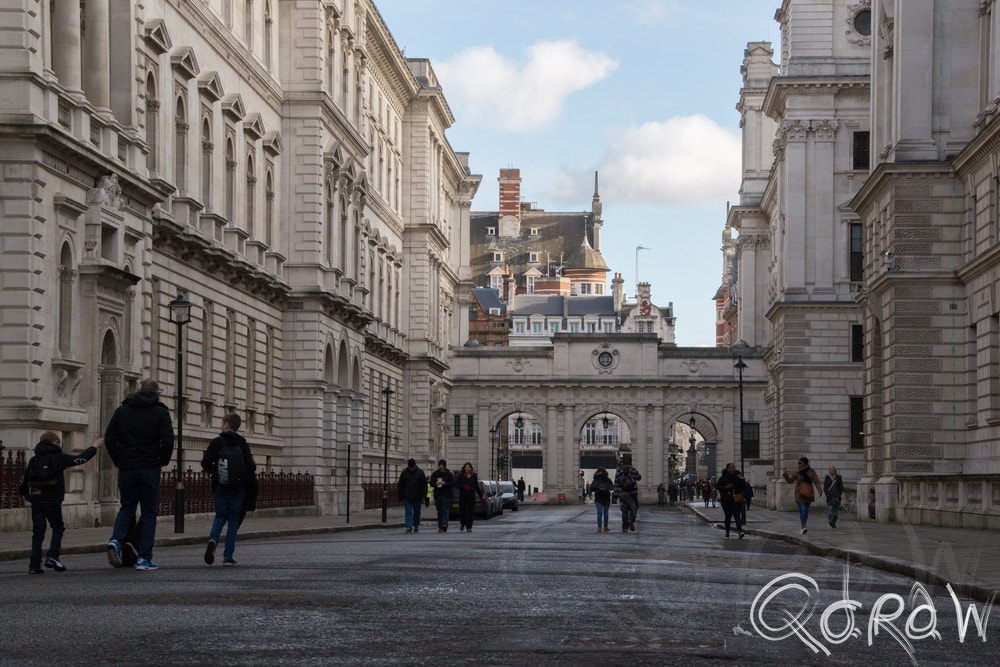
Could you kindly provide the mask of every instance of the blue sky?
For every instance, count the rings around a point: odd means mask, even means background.
[[[455,151],[470,153],[470,168],[484,178],[472,210],[497,211],[499,169],[513,167],[521,169],[522,199],[550,211],[590,210],[595,170],[599,172],[603,214],[602,253],[613,272],[623,273],[627,295],[634,298],[636,278],[651,283],[653,301],[659,305],[674,304],[678,346],[714,346],[715,338],[714,295],[722,280],[721,240],[728,202],[738,202],[740,151],[738,101],[744,50],[748,41],[772,41],[776,62],[780,54],[778,25],[773,19],[780,0],[514,0],[375,0],[397,43],[408,57],[430,58],[457,121],[446,135]]]

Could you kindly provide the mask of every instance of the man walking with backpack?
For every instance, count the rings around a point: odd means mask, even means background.
[[[638,499],[638,481],[642,479],[640,474],[632,465],[631,455],[624,455],[622,458],[621,467],[617,470],[615,480],[615,488],[618,496],[622,514],[622,532],[635,531],[635,520],[637,515]]]
[[[28,574],[43,574],[42,563],[42,550],[47,524],[52,527],[52,535],[44,566],[58,572],[63,572],[67,569],[59,560],[61,553],[61,543],[65,528],[62,513],[62,504],[65,494],[65,481],[63,472],[66,468],[83,464],[90,460],[104,443],[104,439],[100,438],[78,455],[63,453],[60,437],[54,432],[48,431],[43,433],[32,457],[28,462],[20,483],[20,493],[30,501],[33,530]]]
[[[203,456],[201,466],[204,471],[210,473],[216,514],[212,526],[204,557],[205,563],[211,565],[215,559],[214,553],[224,526],[228,526],[223,556],[223,566],[235,566],[234,552],[239,523],[247,486],[254,475],[256,466],[245,438],[237,433],[242,420],[236,413],[229,413],[223,417],[220,435],[211,441]]]
[[[174,436],[169,410],[160,400],[158,383],[150,378],[141,383],[139,391],[131,395],[117,408],[108,425],[104,439],[108,454],[119,471],[118,482],[121,506],[115,520],[112,536],[107,546],[109,564],[116,568],[122,568],[122,547],[134,519],[137,507],[142,508],[139,523],[140,536],[135,570],[146,571],[159,569],[152,559],[158,512],[158,502],[161,468],[169,464],[173,454]]]

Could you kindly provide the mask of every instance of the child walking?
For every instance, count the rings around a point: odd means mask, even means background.
[[[100,438],[78,455],[63,453],[59,435],[51,431],[45,431],[34,449],[34,454],[29,460],[21,479],[19,492],[30,501],[32,521],[32,539],[29,563],[29,574],[43,574],[42,563],[42,551],[47,525],[52,527],[52,536],[43,566],[63,573],[67,568],[60,562],[61,542],[65,529],[62,514],[62,505],[65,495],[65,481],[63,472],[66,468],[83,464],[95,456],[98,448],[104,444],[104,439]]]

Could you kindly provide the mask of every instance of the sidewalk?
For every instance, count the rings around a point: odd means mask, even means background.
[[[781,512],[754,507],[747,512],[746,539],[763,537],[804,546],[813,554],[862,564],[873,568],[896,573],[926,584],[943,586],[949,583],[956,594],[986,602],[994,592],[1000,592],[1000,538],[994,533],[984,530],[878,523],[871,521],[859,521],[842,511],[835,530],[828,525],[824,506],[812,508],[807,526],[809,531],[802,536],[797,512]],[[723,530],[724,515],[721,507],[705,507],[702,501],[680,503],[705,521]],[[736,539],[735,525],[730,539]]]
[[[383,528],[401,529],[405,526],[402,507],[388,509],[386,524],[381,522],[381,509],[352,511],[349,523],[344,516],[289,515],[274,511],[260,511],[248,514],[239,531],[239,540]],[[155,548],[206,543],[213,519],[213,515],[186,516],[183,533],[174,533],[173,516],[160,517],[157,526]],[[111,526],[95,528],[67,528],[62,543],[62,554],[70,554],[104,552],[111,533]],[[28,559],[30,555],[31,531],[0,532],[0,561]],[[432,507],[422,517],[421,526],[427,530],[434,530],[436,519]],[[46,533],[45,547],[47,548],[51,534],[50,527]]]

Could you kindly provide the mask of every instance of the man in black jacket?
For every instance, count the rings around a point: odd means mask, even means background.
[[[433,489],[438,518],[438,533],[447,531],[455,481],[454,475],[447,467],[445,458],[438,461],[438,468],[431,474],[430,485]]]
[[[406,533],[418,532],[420,522],[421,506],[427,495],[427,477],[423,470],[417,466],[415,459],[410,458],[407,463],[407,467],[402,472],[398,484],[399,497],[404,501],[404,512],[406,528]]]
[[[52,536],[44,565],[59,573],[67,569],[59,560],[61,553],[61,542],[64,532],[62,505],[65,495],[65,480],[63,472],[66,468],[83,464],[92,458],[104,441],[101,437],[82,452],[76,455],[63,452],[59,435],[51,431],[46,431],[34,449],[35,455],[29,461],[21,478],[20,493],[30,501],[33,529],[29,567],[29,574],[43,574],[42,563],[42,550],[46,529],[46,523],[52,527]],[[38,480],[33,477],[33,472],[36,468],[36,460],[51,470],[51,479]]]
[[[169,410],[160,400],[158,383],[150,378],[140,384],[140,390],[125,400],[112,417],[105,432],[105,444],[112,461],[119,470],[118,486],[121,504],[107,548],[109,563],[116,568],[122,567],[122,545],[128,531],[130,522],[134,520],[137,506],[141,508],[140,522],[141,536],[139,540],[136,570],[155,570],[159,567],[152,561],[152,549],[154,544],[158,510],[158,498],[161,468],[169,463],[173,455],[174,435]]]
[[[215,510],[215,514],[204,556],[205,564],[214,564],[214,555],[224,525],[227,531],[223,555],[223,566],[235,566],[234,552],[241,514],[248,488],[255,477],[256,466],[246,439],[237,432],[243,422],[237,413],[229,413],[223,417],[220,435],[211,441],[203,455],[201,466],[204,471],[210,473]],[[232,479],[224,479],[220,472],[220,462],[224,455],[231,455],[235,460],[227,459],[227,472]],[[242,472],[239,476],[233,474],[237,468]]]

